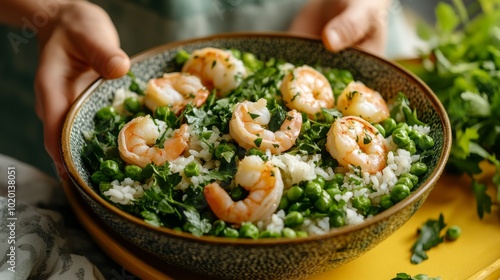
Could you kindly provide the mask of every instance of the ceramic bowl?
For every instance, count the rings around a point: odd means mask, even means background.
[[[261,59],[279,57],[294,63],[319,64],[350,70],[356,79],[381,92],[387,100],[400,92],[405,92],[412,106],[417,109],[421,120],[430,125],[435,144],[427,171],[417,189],[409,196],[389,209],[371,218],[366,219],[362,224],[347,226],[333,230],[325,235],[293,239],[233,239],[205,236],[199,237],[165,228],[154,227],[140,219],[122,211],[103,199],[91,184],[89,172],[85,166],[80,155],[84,141],[82,131],[90,130],[94,127],[93,117],[98,109],[110,104],[115,90],[130,85],[129,77],[113,80],[99,79],[84,92],[71,108],[64,126],[62,138],[62,149],[64,164],[77,190],[97,215],[111,228],[129,241],[167,263],[212,277],[230,279],[294,279],[308,277],[334,268],[353,260],[377,245],[402,226],[419,208],[427,197],[443,170],[450,151],[451,141],[450,125],[444,109],[436,96],[421,80],[392,62],[356,49],[350,49],[337,53],[328,52],[319,40],[282,34],[222,34],[221,35],[167,44],[142,53],[132,58],[132,71],[143,81],[159,76],[172,65],[176,53],[181,49],[189,51],[204,47],[233,48],[254,53]]]

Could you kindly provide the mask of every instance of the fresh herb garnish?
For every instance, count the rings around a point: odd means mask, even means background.
[[[441,213],[438,220],[428,219],[419,230],[419,236],[417,240],[412,247],[411,263],[418,264],[427,259],[428,259],[426,252],[444,241],[444,237],[440,234],[442,229],[443,229],[447,226],[444,222],[444,218]]]
[[[397,273],[396,277],[391,279],[392,280],[441,280],[441,278],[439,277],[429,277],[428,275],[424,274],[418,274],[414,276],[412,276],[406,273]]]
[[[492,181],[497,190],[497,200],[500,201],[500,161],[496,160],[496,155],[500,150],[500,128],[498,121],[500,114],[500,3],[496,1],[476,1],[474,6],[467,7],[461,0],[455,0],[453,5],[442,2],[437,5],[436,12],[437,21],[435,27],[420,23],[417,30],[420,37],[429,43],[430,50],[423,53],[421,57],[423,61],[422,66],[416,67],[411,65],[407,66],[425,81],[433,90],[439,98],[447,111],[452,126],[453,144],[448,163],[448,167],[460,173],[468,174],[472,179],[472,187],[477,203],[477,213],[480,218],[491,211],[492,200],[486,191],[486,187],[478,182],[473,178],[474,174],[482,173],[479,163],[486,160],[495,166],[496,172]],[[478,13],[477,8],[481,9]]]

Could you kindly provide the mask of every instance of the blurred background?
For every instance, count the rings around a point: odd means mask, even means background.
[[[245,31],[285,31],[292,19],[307,0],[206,0],[127,0],[92,1],[104,8],[110,15],[118,30],[123,48],[127,54],[132,55],[157,45],[177,40],[203,36],[222,32]],[[43,139],[43,127],[34,110],[34,94],[33,87],[38,58],[35,34],[16,47],[13,46],[8,38],[9,33],[23,34],[21,29],[0,25],[0,129],[2,136],[0,140],[0,153],[10,156],[34,166],[51,176],[57,176],[51,160],[44,148]],[[414,23],[418,20],[423,20],[430,24],[434,23],[434,8],[438,0],[400,0],[393,2],[389,11],[389,35],[386,56],[391,59],[414,57],[422,46],[415,33]],[[464,1],[470,3],[474,1]]]

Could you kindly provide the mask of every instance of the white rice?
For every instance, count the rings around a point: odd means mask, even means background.
[[[112,187],[108,190],[102,193],[106,196],[113,202],[119,204],[124,205],[128,205],[133,204],[133,200],[140,198],[143,194],[145,189],[149,187],[147,184],[144,186],[139,182],[133,180],[129,178],[125,178],[122,182],[115,180],[111,182]]]

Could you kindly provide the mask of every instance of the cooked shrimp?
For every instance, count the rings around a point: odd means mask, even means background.
[[[297,138],[299,136],[302,124],[302,115],[295,110],[289,111],[279,130],[275,132],[270,131],[266,127],[270,121],[271,117],[270,111],[266,108],[267,102],[265,99],[260,99],[256,102],[245,101],[237,104],[233,112],[229,125],[230,136],[242,147],[246,149],[257,148],[262,151],[270,150],[274,154],[279,154],[289,149],[294,145]]]
[[[233,56],[231,52],[215,48],[203,48],[192,52],[191,56],[182,68],[182,72],[186,72],[199,77],[204,85],[210,90],[216,89],[219,96],[223,96],[238,87],[241,82],[246,75],[246,69],[242,61]]]
[[[240,224],[244,222],[248,222],[263,221],[270,218],[279,205],[284,186],[279,169],[269,162],[264,162],[259,156],[247,156],[239,163],[237,172],[234,179],[235,183],[247,190],[249,194],[245,199],[238,201],[233,201],[228,193],[216,183],[212,183],[204,187],[204,196],[210,208],[219,219],[231,223]]]
[[[375,127],[365,120],[355,116],[348,116],[337,119],[333,124],[327,134],[326,150],[337,160],[339,164],[345,167],[349,165],[360,167],[362,171],[368,172],[373,174],[381,170],[386,166],[387,150],[384,137],[378,131]]]
[[[379,92],[376,91],[359,82],[351,81],[338,98],[337,103],[337,109],[347,116],[358,116],[372,123],[378,123],[389,117],[390,113],[387,105],[384,99]]]
[[[334,107],[334,95],[330,83],[323,74],[311,67],[307,66],[301,66],[293,70],[283,78],[280,88],[283,99],[286,105],[290,108],[306,113],[310,116],[313,116],[321,111],[321,108],[327,108],[329,109]]]
[[[147,164],[152,163],[156,165],[161,165],[168,161],[172,161],[181,155],[188,146],[189,133],[187,132],[188,127],[185,123],[178,129],[174,131],[173,136],[165,140],[162,148],[154,146],[160,136],[160,131],[148,114],[147,116],[135,118],[126,124],[121,130],[118,135],[118,147],[121,158],[126,162],[130,164],[134,164],[144,168]]]
[[[196,76],[185,73],[174,72],[165,74],[160,78],[151,79],[148,83],[144,100],[145,104],[153,113],[157,107],[162,106],[169,105],[176,114],[183,110],[188,103],[192,102],[194,106],[199,107],[204,104],[210,92],[201,82],[201,80]]]

